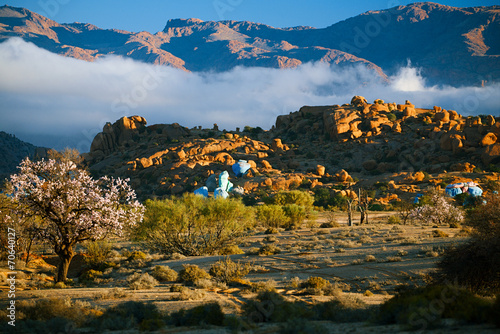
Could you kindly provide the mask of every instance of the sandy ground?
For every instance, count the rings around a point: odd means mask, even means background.
[[[297,277],[302,280],[312,276],[320,276],[337,285],[344,295],[354,296],[371,305],[380,304],[392,296],[397,288],[402,285],[424,286],[425,275],[433,270],[443,250],[452,244],[463,242],[464,238],[459,235],[460,230],[442,226],[438,227],[415,225],[389,225],[386,218],[393,213],[370,213],[370,225],[347,227],[345,213],[338,213],[337,217],[340,227],[332,228],[307,227],[294,231],[281,230],[278,234],[266,235],[263,228],[249,235],[240,247],[246,254],[230,256],[233,261],[252,264],[253,270],[245,278],[248,284],[226,287],[190,288],[197,292],[191,300],[178,300],[179,293],[169,291],[173,283],[162,283],[150,290],[129,290],[125,279],[134,272],[148,272],[157,265],[167,266],[179,272],[183,264],[195,264],[208,271],[211,265],[222,258],[218,256],[190,257],[166,260],[164,256],[152,255],[142,263],[123,263],[120,270],[114,269],[95,286],[87,287],[71,287],[63,289],[40,289],[31,282],[37,273],[44,272],[51,280],[51,267],[24,268],[18,282],[17,301],[45,298],[68,298],[84,301],[101,308],[107,308],[117,303],[130,300],[154,302],[161,310],[171,312],[213,301],[219,302],[226,313],[237,314],[248,299],[255,297],[256,293],[251,291],[250,284],[259,282],[273,286],[290,300],[302,300],[310,303],[329,300],[333,297],[305,295],[297,287],[293,288],[291,282]],[[364,323],[335,324],[330,322],[320,322],[331,333],[363,333],[404,332],[397,326],[375,326]],[[445,327],[428,332],[433,333],[452,332],[456,333],[469,332],[479,333],[496,331],[490,326],[462,326],[451,322]],[[167,328],[162,333],[230,333],[224,329],[209,329]],[[280,249],[280,253],[266,256],[252,255],[252,250],[271,243]],[[249,333],[273,333],[279,330],[279,324],[256,327]],[[1,281],[0,303],[5,304],[7,300],[7,283],[4,277]],[[138,246],[118,241],[114,244],[118,252]],[[432,232],[437,229],[445,233],[447,237],[434,237]],[[82,264],[75,261],[72,271],[73,276],[79,271],[75,267]],[[8,272],[3,263],[0,278]],[[317,226],[327,218],[320,215]],[[110,297],[118,292],[119,297]]]

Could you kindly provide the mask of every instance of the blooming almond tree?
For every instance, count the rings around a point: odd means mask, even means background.
[[[463,211],[459,208],[454,206],[442,195],[438,193],[430,193],[430,203],[416,208],[412,211],[411,216],[413,218],[429,224],[438,225],[457,223],[461,223],[464,219],[464,215]]]
[[[44,241],[53,244],[55,253],[60,257],[60,263],[58,269],[57,281],[62,282],[66,281],[69,265],[74,255],[74,249],[75,245],[84,241],[101,239],[110,234],[120,235],[124,227],[142,220],[144,208],[136,199],[135,193],[128,184],[128,180],[116,179],[105,177],[96,180],[91,177],[87,171],[78,169],[72,161],[42,160],[38,162],[31,161],[27,158],[19,165],[20,173],[11,176],[10,181],[12,188],[13,199],[19,204],[19,210],[23,210],[25,215],[39,217],[43,223],[37,227],[38,237]]]

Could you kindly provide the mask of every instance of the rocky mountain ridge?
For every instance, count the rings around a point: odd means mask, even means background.
[[[414,66],[421,67],[424,75],[432,82],[454,86],[499,80],[500,74],[500,42],[498,38],[500,27],[498,16],[500,6],[463,8],[450,7],[428,2],[423,2],[379,11],[371,11],[321,29],[302,27],[280,29],[257,23],[232,21],[206,22],[196,19],[174,19],[168,21],[163,31],[153,34],[146,32],[135,33],[118,30],[104,30],[92,25],[83,23],[61,24],[25,9],[6,6],[0,7],[0,41],[12,37],[20,37],[52,52],[88,61],[92,61],[109,54],[118,55],[154,64],[167,65],[189,71],[227,71],[237,66],[281,68],[295,67],[307,62],[317,61],[346,66],[360,64],[366,66],[384,80],[410,60]]]
[[[269,131],[247,127],[242,131],[220,131],[216,125],[211,129],[194,128],[189,129],[176,124],[159,124],[147,126],[146,120],[141,116],[124,117],[113,124],[108,123],[94,139],[90,153],[84,155],[86,163],[95,175],[108,174],[129,178],[141,197],[167,196],[193,190],[204,185],[207,179],[224,171],[231,172],[231,166],[239,160],[247,160],[253,168],[246,177],[237,178],[233,175],[230,181],[244,189],[246,194],[257,196],[261,193],[302,187],[307,189],[326,188],[332,191],[342,191],[355,183],[372,186],[375,182],[388,181],[393,192],[387,196],[393,199],[410,194],[424,187],[441,183],[443,178],[429,179],[429,175],[445,175],[459,179],[465,175],[473,179],[479,177],[497,179],[500,165],[500,116],[463,117],[454,111],[440,108],[426,109],[417,108],[407,100],[404,104],[389,103],[379,100],[369,103],[363,97],[355,96],[349,104],[312,107],[306,106],[295,112],[278,117],[275,126]]]

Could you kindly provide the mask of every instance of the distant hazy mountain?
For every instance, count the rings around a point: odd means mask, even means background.
[[[423,2],[379,11],[371,11],[321,29],[302,27],[280,29],[257,23],[232,21],[206,22],[195,19],[177,19],[168,21],[164,30],[153,35],[147,32],[134,33],[120,30],[104,30],[92,25],[83,23],[61,24],[25,9],[6,6],[0,7],[0,41],[16,35],[54,53],[90,61],[108,54],[119,55],[150,63],[165,64],[188,71],[226,71],[236,66],[282,68],[294,67],[306,62],[317,61],[343,65],[363,64],[385,79],[409,61],[415,66],[423,68],[423,75],[432,82],[457,86],[499,80],[500,74],[500,6],[464,8],[449,7],[427,2]]]
[[[23,159],[29,156],[31,159],[45,157],[47,156],[47,149],[38,147],[20,140],[14,136],[1,131],[0,132],[0,186],[3,182],[10,174],[18,172],[16,168]]]

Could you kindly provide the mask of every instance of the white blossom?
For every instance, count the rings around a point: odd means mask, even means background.
[[[411,215],[412,218],[419,220],[425,223],[429,223],[437,225],[456,223],[460,223],[465,219],[464,214],[462,210],[452,205],[445,197],[438,194],[432,194],[430,200],[431,204],[426,204],[420,207],[415,208],[412,212]]]
[[[143,219],[144,207],[136,199],[135,193],[128,184],[128,180],[116,179],[105,177],[96,180],[91,177],[88,172],[77,168],[72,161],[63,162],[52,160],[43,160],[36,162],[25,159],[20,165],[18,174],[12,175],[10,180],[13,188],[13,198],[27,214],[41,217],[45,223],[40,230],[40,236],[55,245],[65,243],[73,245],[82,241],[100,239],[110,233],[120,234],[125,226],[134,224]]]

